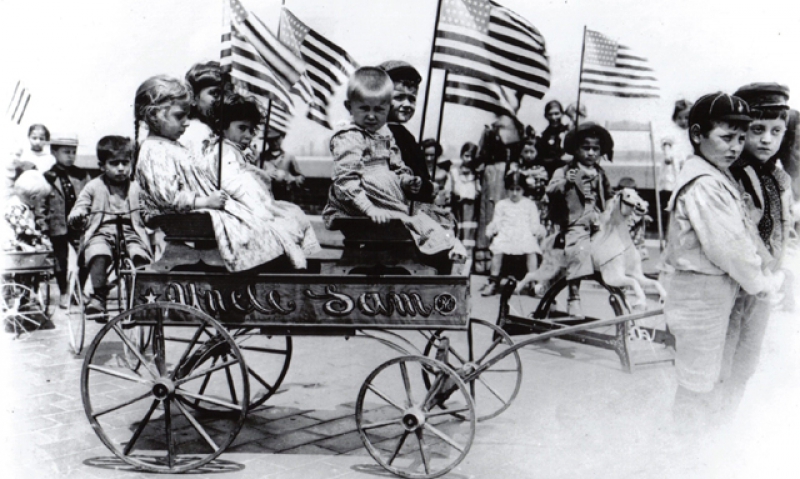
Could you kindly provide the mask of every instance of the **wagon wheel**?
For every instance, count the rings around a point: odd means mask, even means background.
[[[86,320],[84,299],[82,286],[80,283],[77,267],[69,271],[68,278],[68,294],[67,327],[69,335],[69,341],[70,347],[74,354],[79,355],[83,350],[85,338],[85,324]]]
[[[456,372],[440,361],[420,356],[403,356],[386,361],[372,372],[361,387],[356,404],[356,419],[358,431],[368,452],[384,469],[405,478],[434,478],[447,473],[459,464],[466,456],[474,438],[476,422],[474,405],[468,389]],[[432,387],[428,388],[422,383],[423,369],[433,375]]]
[[[278,389],[285,377],[290,364],[292,349],[292,337],[284,336],[272,337],[261,334],[259,328],[239,328],[229,332],[244,356],[248,371],[250,388],[249,409],[251,410],[265,403]],[[203,343],[185,362],[179,374],[185,374],[204,365],[209,366],[228,359],[230,354],[229,344],[217,336],[205,335],[200,340],[206,339]],[[230,412],[211,404],[206,404],[196,401],[191,401],[187,404],[196,410],[210,413],[225,414]]]
[[[196,309],[173,303],[153,303],[139,306],[124,312],[107,323],[96,336],[87,350],[82,370],[81,391],[85,411],[91,425],[103,443],[120,459],[142,470],[172,473],[184,472],[212,461],[232,443],[244,422],[248,408],[246,399],[249,394],[246,364],[235,342],[220,323]],[[207,332],[228,343],[230,351],[227,361],[194,369],[188,375],[178,376],[186,361],[201,344],[200,338]],[[225,418],[198,415],[184,404],[191,399],[237,412]],[[124,330],[136,327],[152,327],[152,340],[144,352],[130,341]],[[125,349],[138,358],[135,365],[127,363]],[[198,392],[200,382],[204,385],[202,392]],[[188,341],[169,340],[182,337]],[[107,393],[114,390],[113,398]]]
[[[465,344],[454,344],[448,340],[449,344],[446,357],[442,357],[438,349],[442,344],[443,337],[441,331],[434,333],[429,339],[424,350],[425,356],[442,360],[464,379],[484,363],[502,354],[514,345],[513,340],[502,328],[480,319],[470,319],[471,349],[468,340]],[[478,421],[489,419],[497,416],[509,407],[518,393],[522,382],[522,366],[518,351],[514,351],[467,383],[474,401]],[[423,372],[423,379],[427,388],[433,382],[429,373]]]
[[[0,310],[4,326],[8,332],[13,332],[16,339],[27,339],[33,331],[37,330],[47,319],[47,310],[38,293],[29,287],[15,282],[2,283]]]
[[[116,279],[116,299],[114,302],[118,312],[121,313],[133,307],[131,299],[135,281],[136,271],[133,262],[126,257],[122,266],[120,277]],[[132,344],[138,344],[140,353],[145,351],[151,340],[152,336],[152,326],[137,326],[122,329]],[[133,364],[137,359],[130,350],[125,349],[126,359]]]

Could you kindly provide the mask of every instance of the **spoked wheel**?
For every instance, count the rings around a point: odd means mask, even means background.
[[[122,274],[115,281],[115,297],[113,301],[107,302],[114,306],[119,314],[125,311],[132,308],[131,297],[135,281],[135,271],[133,263],[130,259],[126,258],[122,268]],[[124,332],[132,344],[138,345],[140,353],[145,351],[152,337],[152,326],[135,326],[137,327],[123,328]],[[130,350],[126,350],[126,359],[132,363],[137,360]]]
[[[67,326],[69,337],[70,347],[74,354],[78,355],[82,352],[84,345],[86,320],[84,298],[82,285],[80,284],[79,275],[77,269],[74,269],[69,272],[68,279],[68,295]]]
[[[522,367],[518,350],[510,353],[476,377],[470,380],[471,373],[483,364],[502,354],[514,345],[510,336],[498,326],[479,319],[471,319],[469,332],[465,343],[455,343],[447,337],[447,354],[442,356],[441,352],[444,345],[442,331],[432,335],[425,347],[423,354],[443,361],[460,375],[461,379],[467,378],[467,383],[474,401],[478,421],[489,419],[497,416],[509,407],[518,393],[522,382]],[[427,388],[433,383],[433,376],[425,371],[422,376]],[[468,346],[471,337],[472,347]]]
[[[405,478],[434,478],[447,473],[455,467],[466,457],[474,438],[476,422],[474,406],[467,387],[454,371],[442,362],[420,356],[402,356],[385,362],[372,372],[361,387],[356,405],[356,418],[359,434],[369,454],[386,470]],[[431,388],[426,387],[422,382],[423,372],[433,375]]]
[[[127,310],[107,323],[99,332],[87,350],[82,370],[81,389],[85,412],[93,428],[103,443],[120,459],[142,470],[173,473],[184,472],[212,461],[232,443],[244,422],[248,408],[249,391],[246,364],[233,339],[217,321],[196,309],[173,303],[151,303]],[[227,360],[213,364],[207,363],[195,368],[187,368],[187,360],[204,343],[199,339],[206,334],[217,336],[228,344],[229,352]],[[143,353],[126,335],[125,328],[150,327],[153,332],[152,340]],[[200,414],[186,406],[190,400],[236,412],[223,418]],[[131,364],[125,359],[128,352],[137,358],[136,364]],[[187,341],[174,341],[177,337]]]
[[[249,376],[250,393],[248,409],[253,409],[263,404],[277,391],[289,368],[292,350],[292,342],[290,337],[271,337],[261,334],[259,328],[240,328],[230,332],[239,349],[244,356]],[[216,364],[229,360],[230,354],[229,343],[222,341],[222,337],[205,334],[199,340],[203,342],[185,362],[183,375],[200,367],[212,367]],[[196,410],[208,413],[226,414],[230,411],[213,404],[209,404],[197,401],[191,401],[187,404]],[[183,341],[178,337],[176,341]]]
[[[14,333],[16,339],[27,339],[33,331],[37,330],[48,318],[47,313],[47,306],[43,303],[39,293],[27,286],[14,282],[2,284],[0,311],[6,331]]]

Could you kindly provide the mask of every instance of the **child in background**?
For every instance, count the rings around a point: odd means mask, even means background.
[[[497,203],[492,221],[487,227],[487,236],[492,238],[490,249],[492,253],[491,274],[489,278],[489,286],[480,293],[484,296],[497,294],[499,287],[499,276],[501,269],[504,255],[526,255],[527,272],[532,272],[536,270],[538,265],[537,255],[542,253],[539,242],[544,236],[545,230],[540,221],[539,213],[535,203],[530,199],[524,196],[525,185],[523,176],[518,172],[511,172],[504,178],[504,183],[509,196]]]
[[[545,106],[544,115],[548,122],[548,125],[537,140],[536,147],[538,154],[537,162],[546,169],[549,178],[553,173],[564,164],[562,160],[564,153],[563,144],[564,138],[569,128],[563,121],[564,113],[562,104],[556,100],[551,100]]]
[[[177,141],[187,127],[187,116],[192,100],[191,93],[182,81],[166,76],[156,76],[145,81],[137,90],[134,106],[137,135],[140,121],[145,121],[149,129],[149,137],[142,143],[136,170],[136,178],[142,189],[142,204],[149,214],[186,213],[199,210],[210,215],[220,255],[229,271],[245,271],[259,266],[275,258],[274,239],[268,226],[271,216],[244,204],[241,198],[234,198],[225,190],[218,190],[217,166],[212,154],[197,159]],[[259,184],[252,175],[241,175],[256,186],[239,190],[245,198],[250,193],[255,196],[263,194],[263,184]],[[304,261],[293,266],[305,267]]]
[[[129,212],[123,218],[123,228],[124,242],[128,256],[137,268],[149,263],[151,259],[150,246],[146,229],[139,210],[139,184],[131,181],[132,167],[132,147],[130,139],[119,136],[105,136],[99,140],[96,149],[101,175],[87,183],[79,195],[69,215],[69,224],[77,229],[84,229],[80,253],[88,267],[93,289],[85,309],[88,314],[104,313],[106,309],[107,285],[109,269],[120,252],[116,250],[117,233],[116,216],[100,213],[104,211],[123,213]]]
[[[628,217],[629,231],[634,245],[639,252],[640,256],[643,261],[649,258],[649,253],[645,244],[646,225],[654,220],[648,215],[638,215],[635,211]],[[636,190],[637,186],[635,180],[630,177],[622,177],[619,181],[615,190],[617,192],[625,188]]]
[[[564,233],[568,288],[568,313],[572,316],[583,317],[580,299],[580,278],[593,274],[594,268],[591,257],[590,238],[598,227],[599,215],[605,208],[605,202],[613,193],[604,171],[597,163],[604,154],[610,161],[613,157],[613,140],[609,132],[604,128],[591,122],[581,123],[577,130],[570,131],[565,138],[565,151],[575,157],[570,163],[555,171],[546,189],[550,199],[550,217],[559,224],[560,231]]]
[[[480,184],[474,170],[475,157],[478,149],[474,143],[468,142],[461,147],[461,164],[451,170],[452,186],[452,209],[457,222],[458,237],[466,249],[468,258],[471,258],[476,243],[477,221],[477,202],[480,191]]]
[[[330,188],[328,202],[322,214],[328,229],[337,217],[367,216],[375,223],[382,224],[394,218],[402,220],[421,252],[428,255],[449,251],[451,255],[466,256],[463,247],[450,232],[446,230],[430,217],[420,212],[411,216],[405,192],[418,193],[422,184],[422,179],[414,174],[402,161],[390,130],[386,126],[392,100],[393,84],[389,76],[381,69],[370,67],[361,67],[351,77],[348,84],[345,106],[352,115],[352,122],[344,125],[331,138],[331,152],[334,157],[333,183]]]
[[[228,92],[224,97],[220,125],[223,137],[222,180],[222,189],[230,194],[231,198],[240,201],[252,210],[259,211],[259,215],[268,221],[262,227],[268,230],[269,234],[263,238],[263,249],[272,248],[275,252],[275,257],[285,254],[294,265],[305,265],[306,256],[321,250],[310,222],[303,211],[297,205],[284,201],[276,201],[270,189],[272,178],[262,170],[247,163],[244,157],[244,152],[250,144],[255,133],[255,129],[262,121],[261,111],[256,99]]]
[[[74,135],[54,135],[50,142],[50,149],[57,161],[50,170],[46,172],[45,176],[52,185],[52,190],[48,199],[48,210],[47,221],[48,230],[53,247],[55,263],[55,276],[61,293],[59,307],[65,309],[68,305],[67,278],[69,247],[71,246],[78,251],[81,231],[68,226],[68,216],[81,191],[91,178],[88,172],[75,166],[76,152],[78,144],[78,138]]]
[[[274,181],[272,193],[276,198],[296,203],[305,178],[300,171],[296,158],[292,155],[285,152],[282,147],[284,136],[282,133],[274,129],[270,128],[267,134],[267,149],[262,156],[261,168],[268,172]]]
[[[434,184],[434,197],[433,204],[438,207],[442,208],[449,209],[451,196],[450,169],[452,165],[452,161],[446,158],[441,160],[443,152],[442,146],[433,138],[429,138],[422,141],[420,145],[425,159],[426,168],[432,172],[432,180]]]
[[[45,202],[51,191],[51,186],[42,173],[36,170],[29,170],[22,173],[17,179],[5,202],[2,226],[2,250],[28,252],[50,250],[51,246],[50,240],[37,226],[34,213],[38,206]]]
[[[739,98],[719,92],[706,95],[697,100],[689,114],[689,134],[696,155],[690,156],[679,174],[674,192],[668,206],[671,214],[667,245],[664,255],[665,263],[673,269],[666,278],[667,297],[664,311],[666,322],[676,339],[675,365],[678,383],[672,412],[678,425],[688,428],[702,428],[719,409],[719,381],[726,335],[737,293],[740,288],[752,295],[761,295],[767,300],[775,298],[783,281],[783,274],[764,270],[759,251],[757,234],[748,220],[743,198],[728,169],[742,152],[748,125],[751,119],[748,104]]]

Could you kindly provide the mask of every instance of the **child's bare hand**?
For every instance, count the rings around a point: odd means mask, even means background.
[[[408,188],[411,193],[416,194],[420,192],[422,184],[422,178],[417,176],[415,176],[409,181],[409,185]]]
[[[575,183],[577,182],[578,170],[576,169],[571,169],[566,172],[566,181],[570,183]]]
[[[392,218],[392,214],[390,211],[379,208],[374,207],[367,211],[367,215],[374,223],[379,224],[383,224],[388,222]]]
[[[84,226],[86,218],[86,213],[71,213],[68,218],[68,223],[70,227],[77,228],[81,228]]]
[[[222,191],[214,192],[207,197],[207,202],[205,206],[209,209],[213,209],[220,210],[224,209],[226,203],[229,198],[229,196],[226,192]]]

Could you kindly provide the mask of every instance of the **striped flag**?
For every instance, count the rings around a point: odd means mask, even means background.
[[[495,83],[464,75],[448,73],[445,85],[444,101],[476,108],[496,114],[516,117],[517,98],[509,97],[506,91],[499,85]]]
[[[521,94],[542,98],[550,85],[549,61],[546,52],[544,38],[532,24],[514,12],[490,0],[442,0],[435,34],[432,67],[493,82],[516,90]]]
[[[24,87],[19,80],[16,85],[10,101],[7,107],[7,111],[6,113],[11,122],[19,125],[24,117],[31,95],[28,89]]]
[[[233,30],[246,40],[273,71],[276,78],[289,89],[297,81],[304,70],[303,61],[277,39],[258,17],[246,11],[241,3],[237,0],[230,0],[231,14],[232,14],[231,23]]]
[[[630,48],[620,44],[598,32],[590,30],[586,30],[584,41],[583,61],[581,66],[579,88],[583,92],[595,94],[632,98],[659,98],[659,90],[656,79],[651,68],[647,67],[647,59],[633,54]]]
[[[329,129],[332,128],[328,116],[328,107],[337,87],[343,84],[358,66],[347,52],[306,25],[287,9],[283,7],[279,31],[279,40],[305,62],[305,71],[292,91],[309,104],[308,118]]]

